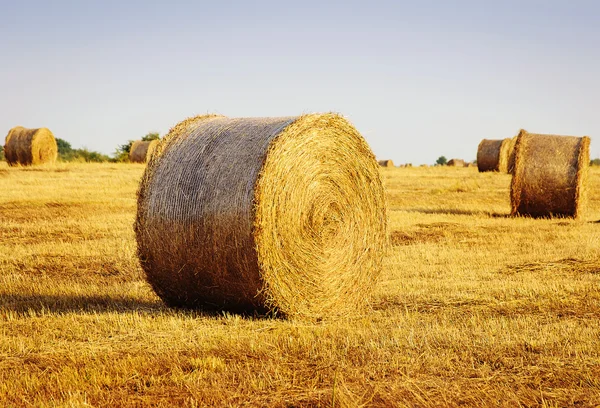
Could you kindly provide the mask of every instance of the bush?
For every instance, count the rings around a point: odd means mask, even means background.
[[[441,156],[436,160],[436,164],[441,165],[445,165],[447,164],[447,160],[445,156]]]
[[[128,162],[129,160],[129,154],[133,141],[129,140],[126,144],[120,145],[117,148],[114,154],[113,162]]]
[[[159,140],[160,138],[160,136],[158,132],[151,132],[142,138],[142,141],[146,141]]]
[[[591,160],[590,163],[591,166],[600,166],[600,158],[598,158]]]
[[[106,162],[110,160],[110,157],[101,153],[89,150],[85,148],[79,149],[73,149],[70,143],[62,139],[58,138],[55,140],[57,141],[59,160],[67,162],[73,161],[80,162]]]
[[[0,147],[0,161],[3,161],[5,159],[4,156],[4,148],[1,144]]]

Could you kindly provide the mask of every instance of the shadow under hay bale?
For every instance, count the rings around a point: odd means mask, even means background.
[[[162,140],[147,167],[138,191],[138,209],[135,227],[140,261],[149,282],[159,296],[170,306],[260,313],[275,311],[283,315],[313,318],[349,314],[365,304],[381,269],[383,254],[388,245],[385,199],[377,161],[361,135],[342,117],[332,114],[313,114],[299,117],[277,118],[229,118],[213,116],[197,117],[180,123]]]
[[[558,216],[579,218],[585,209],[585,192],[589,162],[589,137],[581,137],[533,134],[522,130],[519,134],[515,147],[515,159],[514,172],[511,185],[511,215],[526,215],[534,217],[549,217]]]
[[[452,159],[447,162],[447,166],[452,167],[465,167],[465,163],[464,160],[460,159]]]
[[[394,166],[394,164],[392,160],[381,160],[377,163],[382,167],[388,167],[393,168]]]
[[[484,172],[493,171],[506,173],[508,170],[508,151],[510,143],[510,139],[495,140],[483,139],[478,146],[477,157],[477,164],[479,172]]]
[[[11,166],[18,166],[16,165],[26,166],[44,164],[51,164],[56,161],[58,154],[58,149],[56,141],[51,131],[47,128],[29,129],[18,126],[10,130],[5,140],[4,153],[6,161]]]
[[[130,162],[139,163],[144,163],[148,162],[156,147],[159,141],[157,140],[147,141],[143,141],[139,140],[132,143],[129,155]]]

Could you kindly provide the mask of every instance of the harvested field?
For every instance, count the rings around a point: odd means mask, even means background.
[[[0,163],[0,203],[0,406],[361,406],[450,406],[596,406],[600,404],[600,199],[600,167],[590,167],[588,212],[580,220],[510,218],[510,175],[495,172],[481,173],[475,168],[420,167],[381,169],[388,207],[391,248],[368,310],[361,315],[332,321],[300,323],[288,319],[247,317],[229,313],[201,313],[166,308],[146,282],[137,260],[133,226],[136,210],[136,190],[144,168],[129,164],[59,164],[64,171],[30,171]]]

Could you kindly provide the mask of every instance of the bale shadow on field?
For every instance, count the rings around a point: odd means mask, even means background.
[[[55,313],[60,314],[76,312],[121,312],[125,313],[133,311],[148,312],[154,312],[166,310],[166,307],[159,301],[145,301],[133,298],[123,297],[114,297],[98,295],[56,295],[34,294],[24,294],[4,293],[0,292],[0,314],[3,312],[13,312],[18,314],[45,313]]]
[[[114,297],[98,295],[56,295],[0,293],[0,316],[8,312],[14,313],[25,316],[33,316],[41,314],[95,313],[127,313],[134,312],[150,314],[167,312],[171,311],[192,318],[212,318],[235,315],[245,319],[281,319],[284,318],[275,311],[267,313],[257,313],[237,311],[226,311],[218,309],[211,310],[207,309],[196,309],[169,307],[159,300],[153,301],[146,301],[128,297]]]
[[[458,209],[444,209],[416,208],[398,208],[398,210],[412,213],[435,214],[463,215],[472,216],[487,216],[493,218],[511,218],[510,214],[506,213],[499,213],[483,211],[478,211]]]

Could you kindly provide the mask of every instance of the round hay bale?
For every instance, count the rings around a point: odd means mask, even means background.
[[[577,218],[582,215],[585,208],[585,191],[589,161],[589,137],[581,137],[533,134],[522,130],[518,135],[515,147],[515,158],[514,171],[511,186],[511,215],[526,215],[534,217],[549,217],[556,216]]]
[[[131,147],[129,155],[130,162],[139,163],[144,163],[148,162],[155,149],[158,144],[159,140],[145,141],[137,140],[139,141],[134,141]]]
[[[394,167],[393,161],[391,160],[381,160],[377,162],[379,163],[378,164],[383,167]]]
[[[447,162],[447,166],[454,167],[465,167],[465,163],[464,160],[460,159],[452,159]]]
[[[508,157],[507,168],[507,173],[512,174],[513,174],[514,170],[515,158],[515,148],[518,135],[510,139],[510,142],[508,146],[507,153]],[[519,133],[523,131],[522,129]]]
[[[477,164],[479,172],[495,171],[498,172],[507,172],[508,166],[508,152],[510,141],[510,139],[495,140],[483,139],[478,146],[477,157]]]
[[[51,131],[47,128],[29,129],[19,126],[11,129],[6,137],[4,149],[5,158],[10,166],[14,166],[18,165],[25,166],[52,163],[56,161],[58,154],[58,147],[55,139]]]
[[[170,306],[241,312],[275,312],[288,316],[319,317],[351,313],[365,303],[381,270],[383,254],[388,242],[385,198],[377,162],[367,143],[351,124],[336,114],[312,114],[299,117],[275,118],[229,118],[213,116],[197,117],[180,123],[162,140],[147,167],[138,191],[138,209],[135,227],[140,261],[148,281],[160,297]]]

